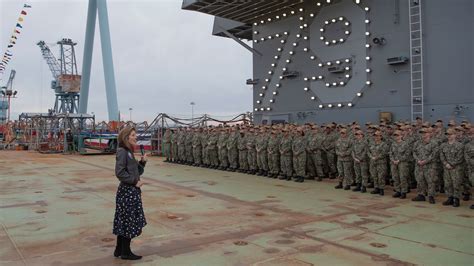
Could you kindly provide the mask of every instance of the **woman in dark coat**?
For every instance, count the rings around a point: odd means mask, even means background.
[[[120,131],[118,138],[118,147],[116,155],[116,159],[115,172],[116,176],[120,181],[116,195],[116,206],[113,230],[113,234],[117,235],[117,244],[114,253],[115,258],[120,256],[123,260],[137,260],[143,257],[132,253],[130,247],[131,239],[140,235],[144,226],[146,225],[146,220],[144,214],[141,197],[141,187],[143,183],[139,176],[143,174],[147,159],[145,154],[138,163],[134,156],[134,148],[137,142],[136,132],[134,128],[128,127]]]

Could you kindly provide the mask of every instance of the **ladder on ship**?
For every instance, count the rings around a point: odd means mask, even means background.
[[[423,119],[424,114],[423,83],[423,43],[422,36],[423,38],[422,25],[422,0],[408,0],[409,6],[409,15],[410,37],[410,62],[411,66],[410,71],[411,81],[411,120],[413,121],[418,117]]]

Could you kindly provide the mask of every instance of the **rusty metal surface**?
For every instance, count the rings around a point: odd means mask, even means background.
[[[317,182],[311,181],[301,184],[241,174],[163,163],[161,158],[150,158],[144,177],[143,199],[148,225],[144,228],[143,235],[133,240],[132,249],[145,257],[136,264],[147,265],[389,265],[472,265],[474,261],[474,212],[467,207],[473,202],[463,202],[460,208],[445,207],[440,204],[445,196],[438,196],[438,203],[434,205],[352,192],[334,190],[332,181]],[[0,159],[0,265],[99,265],[130,264],[112,256],[116,238],[111,233],[117,183],[113,170],[114,156],[83,157],[46,154],[23,151],[1,151]]]

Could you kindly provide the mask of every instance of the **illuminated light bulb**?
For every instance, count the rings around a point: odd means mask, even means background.
[[[268,82],[271,81],[267,78],[266,80],[265,78],[265,82]]]
[[[344,76],[347,78],[348,78],[352,77],[348,74]]]
[[[355,0],[356,5],[357,4],[360,4],[360,0]]]
[[[319,67],[323,67],[323,64],[321,63],[318,64]]]
[[[329,24],[329,21],[327,21],[323,22],[327,25]]]
[[[288,59],[287,58],[286,63],[290,63],[291,61],[292,60]]]
[[[315,60],[315,56],[310,56],[311,61],[312,60]]]
[[[361,94],[360,92],[356,94],[358,96],[356,97],[361,97],[362,96],[362,92]]]
[[[272,36],[268,36],[267,38],[271,40],[272,38]]]
[[[308,48],[304,48],[303,51],[306,52],[308,51]]]
[[[266,86],[262,86],[262,89],[265,90],[268,88]]]
[[[370,22],[370,20],[366,19],[365,22],[367,24],[371,23]]]
[[[330,83],[326,83],[325,85],[326,87],[330,87],[332,85]]]
[[[335,44],[338,42],[336,40],[332,40],[332,43]]]
[[[293,10],[292,9],[291,14],[295,14],[295,11]]]
[[[259,104],[262,102],[259,100],[257,100],[256,103]]]
[[[271,66],[274,67],[277,65],[273,63],[272,62]]]
[[[366,48],[370,48],[371,47],[370,44],[366,44],[366,46],[365,44]]]
[[[302,8],[300,8],[299,11],[302,12],[305,10]]]
[[[277,88],[281,86],[278,82],[275,86],[277,87]]]
[[[371,59],[371,57],[367,56],[366,59],[368,61],[372,60]]]
[[[260,40],[263,41],[266,39],[262,37]]]
[[[255,21],[254,26],[257,26],[259,24],[256,22]]]
[[[333,107],[332,104],[328,104],[328,107],[331,108]]]
[[[272,99],[268,100],[271,102],[269,103],[274,103],[274,100]]]
[[[258,31],[254,31],[254,34],[258,34]]]
[[[277,51],[280,52],[282,51],[282,48],[278,48]]]
[[[331,3],[331,0],[326,0],[327,3]]]
[[[325,38],[326,37],[322,36],[321,35],[320,40],[324,40]]]
[[[281,69],[284,71],[286,71],[288,69],[285,67]]]
[[[306,77],[305,76],[304,81],[308,81],[308,78]]]
[[[315,96],[311,96],[311,100],[315,100],[316,99]]]
[[[277,38],[281,36],[279,34],[275,34],[275,38],[276,36]]]
[[[262,25],[264,22],[263,20],[260,21]]]
[[[260,108],[261,111],[265,111],[264,110],[263,106],[262,108]]]
[[[285,13],[283,13],[282,16],[285,17],[288,15]]]
[[[350,59],[348,58],[346,59],[345,60],[346,63],[350,63]]]
[[[323,79],[323,76],[320,75],[319,77],[318,75],[318,79]]]
[[[343,19],[345,18],[341,16],[340,18],[339,16],[339,21],[345,20]]]
[[[269,75],[273,74],[273,71],[269,71],[268,74],[271,74]]]
[[[275,91],[274,90],[273,95],[277,95],[277,92]]]
[[[345,67],[345,70],[348,71],[350,70],[350,67],[346,66],[348,67]]]
[[[278,15],[275,16],[276,19],[280,19],[280,16]]]
[[[267,107],[266,110],[269,111],[272,109],[269,107]]]
[[[324,28],[320,28],[320,32],[324,32]]]
[[[369,73],[371,72],[371,69],[366,69],[366,72]]]
[[[258,40],[254,40],[255,43],[258,43]]]
[[[366,81],[367,86],[368,85],[371,85],[373,83],[370,81]]]
[[[277,55],[273,57],[276,59],[279,59],[279,56]]]
[[[342,104],[340,103],[337,105],[340,109],[342,106]]]
[[[335,23],[336,21],[336,19],[332,19],[331,22]]]
[[[319,105],[320,110],[321,109],[325,107],[323,105]]]
[[[288,32],[284,32],[284,35],[288,35]]]
[[[318,1],[317,6],[321,6],[321,3],[319,2]]]
[[[333,86],[337,86],[338,84],[335,82],[332,83]]]
[[[347,105],[348,107],[352,107],[354,105],[352,103],[348,103]]]
[[[303,39],[306,40],[309,38],[306,36],[304,36]]]
[[[366,37],[367,36],[370,36],[370,32],[365,32]]]
[[[285,40],[281,40],[281,43],[284,44],[285,42]]]
[[[346,83],[341,81],[339,84],[342,86],[346,85],[344,84]]]
[[[270,22],[271,20],[271,18],[269,18],[266,20]]]
[[[258,111],[258,108],[255,108],[254,111]]]
[[[336,63],[337,64],[341,64],[341,61],[337,60]]]
[[[346,25],[344,26],[349,26],[350,25],[350,21],[349,23],[348,21],[344,23]]]
[[[370,9],[369,7],[365,7],[364,10],[368,12]]]
[[[314,76],[313,75],[312,80],[316,80],[316,77]]]
[[[350,34],[350,31],[345,31],[345,34],[348,35]]]
[[[331,66],[333,64],[330,62],[325,63],[329,66]]]
[[[297,34],[296,37],[299,38],[302,36],[299,34]]]
[[[283,79],[283,76],[279,76],[280,79]]]
[[[340,40],[339,38],[339,42],[342,42],[340,43],[344,42],[344,40],[342,37]]]
[[[292,55],[295,53],[292,51],[290,51],[289,54]]]
[[[312,13],[311,12],[310,17],[314,17],[314,14]]]
[[[305,28],[309,26],[305,23],[304,25],[303,23],[303,27],[305,27]]]
[[[304,91],[308,91],[308,88],[306,87],[305,86]]]
[[[260,93],[259,96],[262,97],[265,95],[262,93]]]
[[[299,18],[301,22],[302,21],[305,19],[302,17]]]
[[[302,25],[298,27],[301,29],[303,29],[305,27]]]

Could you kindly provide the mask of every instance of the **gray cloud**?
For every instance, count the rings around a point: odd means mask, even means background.
[[[232,40],[211,35],[213,17],[204,14],[181,10],[181,0],[137,1],[118,1],[108,0],[108,6],[119,107],[123,117],[128,119],[128,108],[133,107],[133,120],[150,120],[158,113],[163,112],[190,116],[191,110],[190,101],[196,102],[195,114],[206,113],[220,115],[231,115],[251,110],[252,91],[244,82],[252,76],[251,54]],[[40,39],[52,44],[64,37],[70,38],[78,42],[76,49],[79,71],[82,71],[82,59],[88,1],[55,1],[40,0],[28,2],[34,7],[28,10],[23,29],[13,50],[14,56],[0,82],[1,86],[5,83],[10,69],[16,69],[17,75],[14,86],[19,92],[19,98],[12,103],[12,115],[16,116],[22,112],[44,112],[54,104],[54,92],[49,88],[52,77],[36,43]],[[94,112],[100,120],[107,119],[107,113],[99,31],[98,24],[96,29],[91,82],[89,100],[89,112]],[[0,52],[3,54],[24,2],[15,0],[0,0],[1,29],[0,36]],[[57,56],[58,46],[53,45],[52,49]]]

